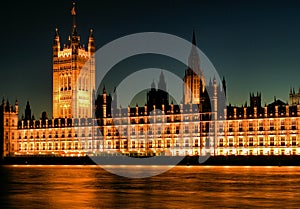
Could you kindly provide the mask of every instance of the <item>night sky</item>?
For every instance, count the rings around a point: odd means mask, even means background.
[[[94,28],[94,37],[98,48],[115,39],[132,33],[153,31],[173,34],[190,41],[193,29],[196,31],[198,47],[204,52],[214,65],[220,76],[225,76],[227,83],[228,103],[239,105],[244,104],[249,98],[249,92],[261,92],[263,105],[273,101],[274,95],[287,103],[290,86],[298,90],[300,83],[300,1],[241,1],[237,0],[211,1],[172,0],[158,1],[140,1],[91,0],[87,1],[77,0],[77,13],[78,31],[81,36],[82,43],[87,43],[90,28]],[[71,13],[72,1],[63,0],[37,1],[27,0],[29,1],[6,1],[1,3],[0,11],[1,39],[1,63],[0,94],[12,102],[18,99],[22,114],[27,100],[31,103],[32,110],[36,118],[40,117],[42,111],[46,110],[51,117],[52,109],[51,105],[52,95],[52,46],[55,28],[58,27],[62,43],[67,43],[67,36],[71,34],[72,20]],[[184,70],[177,66],[176,72],[183,76]]]

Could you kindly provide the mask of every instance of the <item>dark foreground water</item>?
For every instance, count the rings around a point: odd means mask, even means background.
[[[0,208],[107,208],[213,208],[217,207],[238,208],[252,208],[256,207],[275,208],[300,208],[300,167],[244,167],[184,166],[175,167],[166,173],[146,179],[130,179],[114,175],[96,166],[2,166],[0,172],[0,193]],[[128,169],[132,172],[135,166],[121,168]]]

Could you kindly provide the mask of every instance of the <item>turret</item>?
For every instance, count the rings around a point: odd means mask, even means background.
[[[25,120],[31,120],[31,110],[30,105],[28,100],[26,105],[25,112]]]
[[[4,112],[5,112],[6,102],[4,98],[3,98],[2,102],[2,106],[1,104],[2,108],[1,111]]]
[[[138,108],[139,108],[137,102],[136,105],[136,113],[135,113],[137,117],[139,115]]]
[[[103,90],[103,104],[106,104],[106,98],[107,94],[106,93],[106,89],[104,85]]]
[[[19,110],[18,104],[18,100],[16,100],[15,103],[15,111],[17,115]]]
[[[95,44],[93,34],[93,29],[90,29],[90,34],[88,44],[88,50],[90,54],[90,56],[94,54],[95,52]]]
[[[264,109],[264,117],[267,117],[268,115],[268,108],[265,104]]]
[[[144,115],[147,115],[147,104],[145,104],[144,107]]]
[[[235,106],[234,111],[234,118],[237,118],[237,108]]]
[[[5,112],[10,112],[11,108],[11,107],[8,100],[6,101]]]
[[[218,115],[217,110],[218,108],[217,103],[218,105],[217,100],[217,82],[215,78],[214,77],[213,82],[214,93],[213,96],[213,109],[215,116],[214,115],[214,120],[218,119],[217,118],[217,113]]]
[[[61,46],[60,42],[60,38],[58,32],[58,28],[56,28],[55,31],[54,39],[53,48],[53,57],[57,58],[58,57],[58,53],[60,50],[60,44]]]
[[[103,118],[106,118],[107,114],[107,96],[105,87],[104,85],[103,92],[103,101],[102,106],[103,114]]]

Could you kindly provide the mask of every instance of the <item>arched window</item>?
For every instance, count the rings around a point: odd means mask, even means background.
[[[68,90],[71,90],[71,75],[69,73],[68,78]]]
[[[67,90],[68,83],[67,76],[68,75],[64,75],[64,90]]]
[[[60,75],[59,82],[60,90],[63,91],[63,75],[64,74]]]
[[[85,89],[87,92],[88,90],[88,85],[89,87],[88,83],[89,85],[89,81],[88,77],[86,77],[86,81],[85,86],[86,84]]]
[[[81,77],[78,78],[78,84],[77,82],[78,88],[80,91],[82,88],[81,81]]]

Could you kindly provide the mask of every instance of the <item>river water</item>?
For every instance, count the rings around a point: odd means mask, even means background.
[[[148,178],[140,179],[132,179],[118,176],[110,173],[103,169],[96,166],[0,166],[0,176],[0,208],[88,208],[204,208],[255,208],[259,207],[272,208],[300,208],[300,167],[256,167],[200,166],[177,166],[165,173]],[[124,168],[134,172],[135,166],[127,166]]]

